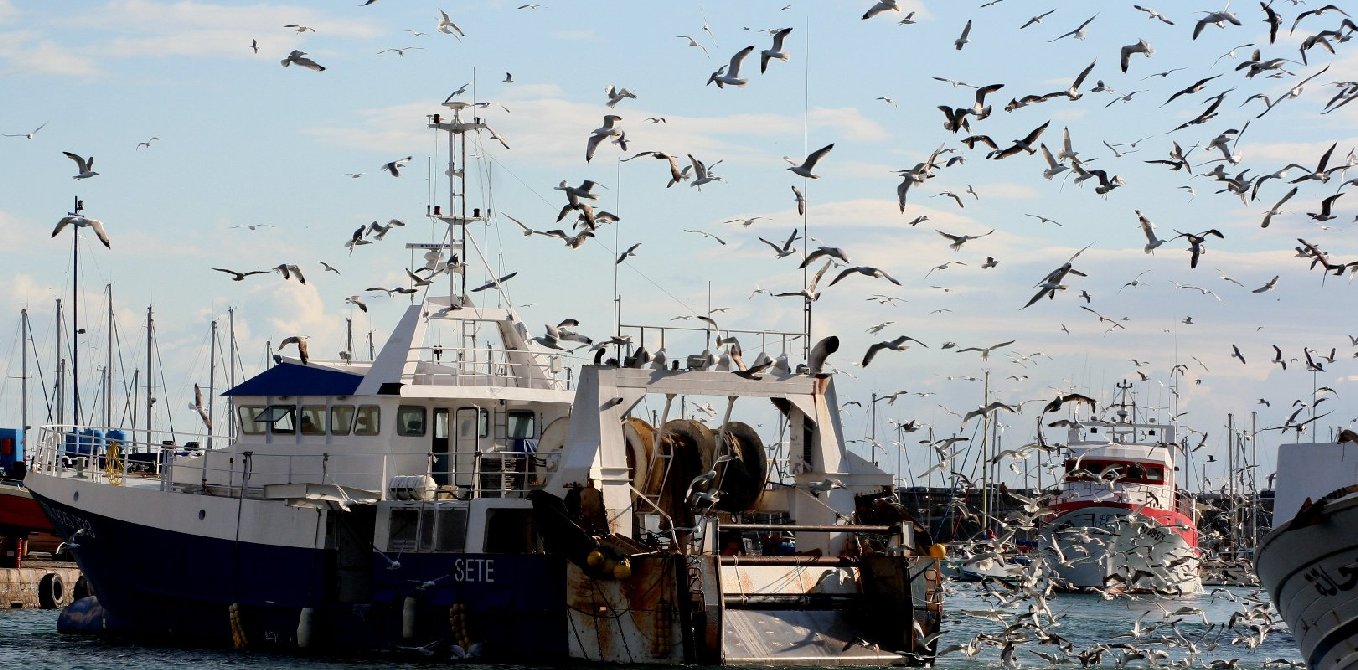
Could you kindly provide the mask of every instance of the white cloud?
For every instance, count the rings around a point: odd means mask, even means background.
[[[45,74],[83,77],[96,75],[101,71],[95,60],[30,31],[0,33],[0,61],[5,64],[0,74],[17,74],[34,75]]]

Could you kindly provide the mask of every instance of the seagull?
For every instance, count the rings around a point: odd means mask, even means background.
[[[793,184],[790,189],[793,191],[797,207],[797,211],[799,216],[805,215],[806,200],[804,194]]]
[[[293,28],[296,32],[300,33],[309,32],[315,32],[315,29],[308,26],[297,24],[286,24],[282,27],[289,28]]]
[[[1237,26],[1242,26],[1240,20],[1227,10],[1224,9],[1216,12],[1209,12],[1202,18],[1198,20],[1192,34],[1192,39],[1196,40],[1206,25],[1213,24],[1223,29],[1226,23],[1230,23]]]
[[[734,218],[723,221],[723,223],[740,223],[742,226],[747,227],[751,226],[757,220],[768,218],[763,216],[753,216],[755,217],[743,218]]]
[[[969,41],[968,37],[972,27],[972,20],[968,19],[960,35],[954,42],[955,51],[956,50],[960,51]]]
[[[605,139],[612,137],[622,137],[622,130],[616,126],[617,122],[622,120],[620,116],[610,114],[605,116],[603,120],[604,125],[593,130],[587,141],[586,161],[591,161],[598,145]]]
[[[10,134],[4,134],[3,137],[21,137],[32,140],[34,136],[46,126],[48,122],[45,122],[28,133]]]
[[[893,339],[872,344],[867,350],[861,362],[861,367],[867,367],[870,362],[876,355],[880,351],[884,349],[895,351],[906,351],[909,347],[908,342],[913,341],[919,343],[923,346],[923,343],[907,335],[902,335]]]
[[[1054,42],[1067,37],[1074,37],[1080,40],[1084,40],[1086,36],[1086,29],[1093,20],[1099,15],[1097,13],[1086,20],[1074,29],[1063,34],[1049,41]]]
[[[1196,268],[1200,254],[1203,252],[1203,244],[1207,236],[1215,236],[1224,240],[1224,235],[1219,231],[1215,229],[1209,229],[1196,234],[1184,233],[1176,230],[1177,235],[1173,239],[1180,237],[1184,237],[1188,239],[1191,256],[1190,267]]]
[[[817,179],[819,177],[812,173],[816,163],[833,149],[834,144],[832,143],[815,151],[808,155],[804,162],[799,165],[793,165],[787,169],[802,177],[813,179]]]
[[[741,50],[731,57],[728,70],[728,66],[723,66],[711,74],[707,83],[710,84],[714,82],[721,88],[727,85],[742,87],[747,84],[747,80],[739,77],[740,62],[756,48],[752,45]]]
[[[1240,351],[1237,345],[1232,344],[1232,348],[1233,352],[1231,356],[1240,360],[1242,364],[1246,364],[1246,361],[1243,355]]]
[[[896,0],[879,0],[862,15],[861,19],[866,20],[886,11],[899,12],[900,9]]]
[[[1131,55],[1137,53],[1141,53],[1148,57],[1154,53],[1154,50],[1145,39],[1140,39],[1137,44],[1122,46],[1120,52],[1120,64],[1122,72],[1127,72]]]
[[[1257,294],[1266,292],[1273,289],[1280,276],[1276,275],[1274,277],[1262,286],[1251,291]]]
[[[288,67],[293,64],[319,72],[323,72],[327,69],[313,60],[307,57],[305,52],[298,50],[292,50],[287,58],[280,61],[284,67]]]
[[[300,283],[305,285],[306,281],[298,265],[284,263],[272,268],[271,271],[279,272],[285,280],[291,279],[294,274]]]
[[[699,43],[692,37],[688,35],[678,35],[677,38],[688,39],[688,46],[699,48],[706,54],[708,54],[707,50],[704,46]]]
[[[190,407],[197,412],[209,432],[212,430],[212,423],[209,417],[208,408],[204,402],[202,390],[199,384],[195,383],[194,388],[194,404]]]
[[[711,238],[723,246],[727,244],[723,239],[711,233],[705,231],[693,229],[684,229],[683,232],[687,232],[699,234]]]
[[[101,221],[80,215],[69,215],[60,219],[57,224],[52,233],[52,237],[56,237],[67,225],[73,225],[77,227],[89,227],[94,230],[97,237],[106,248],[111,247],[105,230]]]
[[[136,147],[137,151],[138,150],[143,147],[150,148],[153,141],[159,140],[158,137],[153,136],[146,141],[138,143]]]
[[[850,262],[844,251],[838,247],[831,247],[821,246],[806,256],[799,266],[799,268],[804,268],[811,263],[820,258],[825,257],[835,258],[844,263]]]
[[[1137,4],[1133,4],[1134,9],[1139,10],[1146,13],[1151,20],[1158,20],[1168,25],[1174,25],[1173,21],[1167,18],[1156,10]]]
[[[999,401],[994,401],[988,404],[967,412],[963,417],[963,423],[975,417],[983,417],[1000,409],[1003,409],[1012,412],[1016,412],[1018,408]]]
[[[1043,142],[1040,149],[1047,164],[1048,168],[1042,172],[1044,178],[1050,180],[1056,175],[1070,168],[1058,162]]]
[[[236,271],[224,268],[211,268],[214,270],[232,275],[232,280],[237,282],[242,281],[248,276],[258,274],[266,274],[270,271]]]
[[[413,159],[413,155],[409,155],[409,156],[386,163],[382,165],[382,169],[387,170],[394,177],[400,177],[400,169],[405,167],[407,163]]]
[[[875,278],[885,279],[894,284],[900,286],[900,282],[888,274],[884,271],[874,267],[852,267],[842,270],[828,285],[833,286],[841,280],[852,274],[860,274]]]
[[[472,292],[477,292],[493,288],[498,288],[505,282],[517,275],[517,272],[511,272],[506,275],[502,276],[497,279],[488,280],[486,283],[479,287],[470,290]]]
[[[795,252],[792,248],[792,244],[799,238],[799,232],[795,227],[788,239],[781,245],[776,244],[762,237],[757,238],[762,242],[773,248],[778,258],[783,258],[794,254]]]
[[[438,31],[454,36],[460,40],[465,34],[451,19],[445,10],[440,9],[439,12],[441,16],[437,27]]]
[[[981,353],[982,360],[987,360],[992,352],[997,349],[1013,344],[1016,340],[1010,340],[982,348],[978,347],[971,347],[956,349],[957,354],[968,351],[977,351]]]
[[[297,346],[300,360],[303,365],[307,365],[309,358],[307,345],[308,335],[294,335],[283,339],[279,343],[279,350],[290,344],[294,344]]]
[[[822,374],[825,362],[829,355],[833,354],[839,348],[840,344],[839,338],[834,335],[830,335],[817,342],[812,348],[808,358],[807,369],[808,373],[814,376]]]
[[[701,186],[710,182],[722,180],[722,178],[712,173],[711,169],[723,161],[719,160],[709,166],[691,154],[686,154],[690,160],[694,175],[694,179],[690,185],[701,190]]]
[[[1280,207],[1297,193],[1298,187],[1294,186],[1269,210],[1265,214],[1263,221],[1261,223],[1261,227],[1267,228],[1270,225],[1272,217],[1277,216],[1281,214]]]
[[[93,157],[85,158],[71,152],[63,151],[64,155],[76,162],[78,169],[77,174],[73,176],[73,179],[86,179],[100,174],[93,170]]]
[[[362,311],[366,313],[368,310],[367,304],[363,303],[360,296],[352,296],[346,297],[344,303],[351,304],[357,307]]]
[[[936,230],[940,235],[952,241],[949,247],[955,251],[959,251],[966,242],[984,237],[994,233],[994,229],[978,236],[958,235],[950,234],[940,230]]]
[[[1046,17],[1055,12],[1055,8],[1048,11],[1030,18],[1023,24],[1020,26],[1020,30],[1025,29],[1031,26],[1039,23]]]
[[[615,264],[619,264],[629,257],[634,257],[636,249],[642,244],[640,243],[635,243],[619,255],[615,263]]]
[[[381,50],[376,54],[379,55],[389,52],[394,52],[403,57],[406,51],[414,49],[420,50],[424,47],[412,46],[408,46],[403,48],[390,48]]]
[[[608,99],[606,103],[606,107],[613,108],[624,99],[629,98],[636,99],[636,95],[626,88],[617,89],[614,85],[610,84],[605,90],[606,95]]]
[[[1162,245],[1164,241],[1157,238],[1154,232],[1152,222],[1139,210],[1134,210],[1138,218],[1140,226],[1147,240],[1144,250],[1145,253],[1150,254],[1157,248]]]
[[[1335,201],[1345,193],[1340,192],[1332,195],[1322,200],[1321,207],[1321,211],[1318,213],[1306,212],[1309,217],[1317,221],[1326,221],[1338,218],[1332,212],[1332,207]]]
[[[785,62],[789,59],[789,55],[783,50],[783,45],[786,37],[794,29],[790,27],[773,31],[773,44],[771,48],[761,51],[761,74],[765,72],[768,64],[771,59],[777,59]]]

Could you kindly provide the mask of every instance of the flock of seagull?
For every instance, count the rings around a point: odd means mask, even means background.
[[[1196,197],[1198,188],[1260,210],[1259,229],[1292,212],[1283,208],[1290,203],[1311,201],[1304,214],[1324,229],[1343,216],[1341,199],[1358,181],[1358,149],[1341,149],[1338,140],[1315,159],[1299,157],[1283,165],[1246,165],[1238,146],[1253,124],[1284,103],[1294,107],[1306,88],[1329,71],[1331,64],[1301,73],[1322,50],[1334,56],[1344,53],[1358,28],[1344,7],[1332,4],[1303,9],[1300,0],[1282,0],[1191,13],[1176,6],[1164,13],[1139,4],[1132,6],[1164,40],[1196,41],[1208,30],[1247,32],[1247,26],[1267,25],[1267,35],[1217,58],[1237,61],[1223,73],[1187,72],[1192,64],[1147,74],[1142,78],[1177,82],[1155,109],[1186,112],[1185,120],[1155,136],[1124,143],[1082,144],[1067,124],[1056,139],[1057,109],[1042,119],[1040,111],[1104,96],[1093,104],[1103,108],[1137,104],[1154,93],[1147,89],[1119,92],[1105,81],[1142,73],[1158,60],[1151,40],[1138,35],[1108,49],[1117,70],[1096,60],[1062,75],[1058,90],[1014,93],[1010,83],[971,84],[938,76],[933,78],[964,99],[936,105],[942,116],[943,142],[912,166],[894,171],[901,178],[891,195],[904,233],[928,221],[929,216],[915,213],[912,200],[959,164],[980,161],[1008,161],[1025,165],[1034,179],[1061,181],[1107,199],[1128,182],[1115,165],[1135,162],[1171,172],[1185,181],[1179,188]],[[1180,648],[1180,661],[1192,661],[1201,651],[1222,643],[1256,647],[1277,624],[1258,595],[1243,596],[1240,611],[1229,623],[1209,624],[1200,609],[1160,607],[1160,617],[1146,622],[1154,608],[1139,616],[1124,642],[1105,642],[1080,650],[1057,632],[1060,617],[1049,607],[1052,579],[1039,568],[1027,572],[1016,582],[984,585],[996,607],[982,611],[963,611],[964,616],[993,620],[1004,629],[939,651],[972,655],[993,647],[1005,668],[1019,667],[1015,651],[1026,642],[1043,648],[1027,650],[1048,663],[1099,664],[1106,655],[1120,667],[1138,659],[1155,665],[1170,661],[1165,648]],[[814,303],[823,297],[821,281],[832,269],[835,273],[824,289],[846,284],[902,287],[903,272],[850,262],[850,251],[823,239],[813,240],[798,226],[787,235],[751,235],[778,260],[796,258],[807,279],[802,287],[776,292],[758,288],[753,293]],[[700,158],[692,153],[647,147],[631,153],[628,146],[645,138],[628,138],[624,120],[627,108],[641,97],[628,88],[609,84],[599,102],[604,108],[600,126],[583,129],[585,165],[616,147],[621,163],[645,157],[664,162],[664,189],[686,182],[697,191],[726,180],[714,171],[724,159]],[[563,179],[553,188],[564,196],[556,220],[561,227],[542,229],[505,214],[526,237],[550,238],[573,250],[594,242],[600,227],[620,221],[620,217],[598,207],[599,189],[607,187],[591,179]],[[749,376],[775,371],[820,374],[848,371],[831,367],[827,359],[841,347],[841,337],[832,336],[819,340],[804,366],[794,366],[785,353],[776,357],[763,353],[746,365],[738,340],[722,336],[713,312],[685,316],[703,321],[719,334],[717,352],[704,352],[711,367]],[[1005,307],[1015,310],[1039,309],[1053,301],[1074,301],[1108,332],[1127,329],[1129,320],[1104,314],[1080,282],[1098,270],[1079,261],[1085,247],[1037,280],[1026,303]],[[620,348],[618,365],[663,368],[679,360],[662,349],[650,354],[643,343],[618,336],[599,340],[580,333],[578,320],[565,319],[527,340],[552,351],[588,346],[601,363],[609,346]],[[769,28],[766,49],[752,44],[738,49],[704,79],[695,70],[691,85],[743,89],[757,78],[747,60],[758,52],[760,77],[796,56],[789,40],[794,27]],[[978,353],[983,362],[1007,353],[1010,364],[1025,368],[1043,353],[1022,353],[1014,338],[993,344],[961,347],[949,340],[931,347],[913,336],[897,332],[891,320],[868,328],[868,334],[885,338],[870,344],[848,365],[865,369],[876,359],[915,347]],[[1149,256],[1182,239],[1186,255],[1183,264],[1196,273],[1207,249],[1251,232],[1218,226],[1161,236],[1144,204],[1112,217],[1115,225],[1136,226],[1145,241],[1143,252]],[[1320,280],[1358,275],[1358,259],[1343,259],[1301,236],[1296,238],[1297,271],[1320,271]],[[801,158],[784,157],[794,178],[790,203],[802,217],[810,207],[799,180],[833,179],[817,170],[833,160],[833,141]],[[370,294],[415,294],[442,274],[461,271],[461,260],[431,252],[422,267],[406,270],[407,284],[391,288],[368,287]],[[1273,343],[1271,365],[1316,373],[1340,364],[1339,346],[1302,346],[1298,355],[1287,357],[1282,346]],[[924,276],[971,263],[984,270],[1000,263],[994,256],[971,258],[969,244],[997,231],[962,234],[933,228],[957,257],[932,268]],[[1010,530],[1006,536],[962,548],[973,558],[1006,553],[1015,531],[1031,524],[1043,508],[1036,501],[1023,515],[995,521]],[[1324,417],[1316,408],[1339,394],[1324,386],[1327,393],[1293,401],[1288,419],[1270,429],[1297,432]],[[339,245],[352,255],[363,246],[377,243],[405,223],[395,218],[359,226]],[[917,24],[914,12],[904,12],[899,0],[879,0],[861,14],[861,21],[892,20],[909,30]],[[271,268],[246,270],[212,267],[238,283],[252,276],[276,273],[285,281],[307,282],[298,263],[285,262]],[[1102,5],[1093,15],[1068,21],[1046,41],[1087,40],[1105,9]],[[1334,91],[1318,113],[1328,115],[1358,99],[1358,81],[1315,82]],[[1001,411],[1019,414],[1030,400],[989,402],[963,414],[942,408],[962,419],[960,428]],[[960,52],[999,29],[982,18],[967,18],[952,45]],[[1017,138],[1002,142],[997,131],[987,132],[999,112],[1013,118],[1034,117]],[[69,226],[91,228],[105,247],[111,246],[102,221],[76,214],[61,218],[52,236]],[[928,194],[961,209],[982,196],[969,185]],[[963,455],[963,437],[926,442],[939,457],[933,468]],[[1037,13],[1014,28],[1023,37],[1063,18],[1056,8]],[[291,50],[279,63],[321,73],[328,70],[302,50]],[[95,178],[94,157],[62,151],[75,165],[74,180]],[[459,41],[467,35],[442,9],[430,29]],[[1185,364],[1175,365],[1169,376],[1182,380],[1211,371],[1197,356],[1191,356],[1201,371]],[[1097,407],[1095,399],[1070,393],[1047,403],[1042,414],[1057,411],[1065,401]],[[610,252],[616,265],[639,260],[640,241]],[[279,347],[295,346],[303,365],[310,360],[305,334],[281,339]],[[409,154],[375,167],[397,179],[414,157]],[[1256,356],[1235,344],[1223,343],[1221,352],[1244,366]],[[1221,272],[1219,278],[1259,295],[1275,289],[1281,274],[1252,290]],[[1253,83],[1290,82],[1282,93],[1245,91]],[[493,278],[470,292],[497,290],[518,273],[512,272]],[[1290,18],[1290,33],[1303,32],[1296,49],[1277,43]],[[740,216],[723,222],[743,230],[770,216]],[[1218,293],[1202,286],[1175,282],[1175,287],[1222,300]],[[707,55],[706,42],[688,34],[675,36]],[[729,242],[710,230],[687,229],[725,247]],[[896,422],[902,433],[918,431],[925,423],[915,420]],[[31,140],[46,127],[46,122],[29,131],[2,136]],[[893,305],[901,298],[874,292],[865,299]],[[367,312],[364,296],[351,294],[344,303]],[[1061,222],[1039,214],[1026,214],[1045,225],[1062,226]],[[1180,624],[1201,617],[1203,623],[1190,635]],[[1196,141],[1190,136],[1213,123],[1231,126],[1212,129]],[[1139,274],[1122,288],[1136,290],[1147,282]],[[282,26],[298,33],[317,32],[302,23]],[[382,49],[401,57],[420,46]],[[1145,381],[1147,362],[1133,361],[1136,373]],[[892,401],[908,393],[902,390],[873,397]],[[1343,345],[1358,358],[1358,337]],[[976,9],[981,13],[1005,0],[989,0]],[[653,116],[644,121],[656,125],[668,123],[665,117]],[[1212,597],[1237,598],[1234,592],[1217,590]],[[450,102],[467,92],[465,85],[447,98]],[[882,104],[897,105],[897,98],[878,96]],[[516,10],[533,11],[542,4],[519,5]],[[508,150],[507,140],[491,131],[493,138]],[[253,39],[248,48],[258,55],[261,44]],[[1009,454],[1012,459],[1033,452],[1030,448]],[[340,272],[321,260],[322,272]],[[1141,150],[1153,158],[1128,158]],[[713,33],[705,20],[700,35]],[[154,137],[136,147],[150,149]],[[417,39],[427,33],[408,30]],[[504,82],[515,81],[507,71]],[[202,412],[201,396],[195,406]]]

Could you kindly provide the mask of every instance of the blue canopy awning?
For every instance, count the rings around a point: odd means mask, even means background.
[[[224,392],[225,396],[330,396],[353,395],[363,377],[352,373],[282,362]]]

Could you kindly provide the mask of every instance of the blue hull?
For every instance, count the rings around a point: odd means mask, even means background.
[[[512,661],[566,661],[565,559],[541,554],[488,554],[432,553],[393,555],[394,563],[374,551],[358,588],[340,583],[354,573],[341,574],[339,551],[263,545],[198,536],[129,523],[81,510],[36,495],[61,535],[75,545],[73,552],[102,609],[101,628],[113,633],[181,643],[229,646],[243,639],[248,646],[296,647],[304,609],[310,610],[310,648],[325,651],[421,647],[437,653],[455,645],[476,644],[484,659]]]

